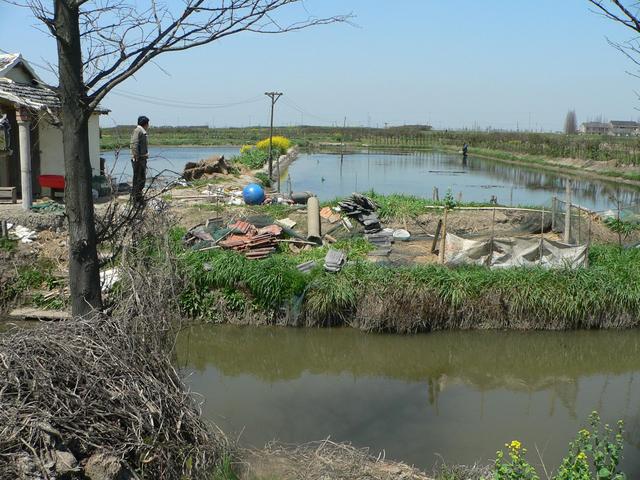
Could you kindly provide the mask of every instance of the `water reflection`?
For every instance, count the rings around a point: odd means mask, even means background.
[[[462,156],[437,152],[416,152],[407,154],[361,153],[345,155],[343,162],[340,155],[324,154],[303,154],[289,169],[294,189],[315,191],[323,200],[350,194],[353,190],[364,191],[372,188],[382,193],[405,193],[431,197],[433,187],[438,187],[443,195],[449,187],[456,193],[462,192],[464,200],[475,201],[487,201],[495,194],[501,204],[550,204],[553,194],[564,198],[565,178],[552,173],[469,156],[465,162]],[[572,182],[574,191],[574,202],[596,210],[615,207],[617,199],[624,204],[634,204],[640,202],[640,190],[632,187],[622,187],[614,183],[574,178]]]
[[[189,383],[206,397],[205,413],[231,431],[244,430],[243,437],[246,443],[258,445],[276,437],[288,442],[304,442],[329,436],[376,449],[385,449],[389,455],[429,468],[439,452],[449,461],[465,463],[489,460],[503,442],[516,438],[546,450],[545,459],[551,464],[559,462],[568,444],[592,410],[597,409],[608,422],[622,417],[627,423],[627,450],[625,464],[632,478],[640,474],[640,388],[637,377],[640,370],[640,332],[550,332],[530,333],[508,332],[454,332],[410,337],[366,335],[350,330],[294,330],[224,327],[198,327],[184,332],[178,343],[178,359],[185,371],[192,372]]]

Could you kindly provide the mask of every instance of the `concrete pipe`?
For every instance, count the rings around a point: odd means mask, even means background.
[[[307,221],[308,225],[308,231],[307,238],[308,240],[318,244],[322,244],[320,214],[320,206],[318,197],[310,197],[307,201],[307,213],[308,217]]]

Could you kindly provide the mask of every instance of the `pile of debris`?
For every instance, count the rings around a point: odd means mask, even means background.
[[[277,244],[276,240],[282,233],[282,228],[277,225],[272,224],[261,228],[257,228],[253,225],[244,221],[238,221],[228,227],[234,232],[218,244],[223,248],[230,249],[243,253],[248,259],[261,259],[267,257],[276,251]]]
[[[228,174],[231,169],[231,167],[226,161],[224,156],[213,156],[207,159],[202,160],[197,163],[191,162],[186,163],[184,169],[182,177],[187,181],[196,180],[206,175],[210,175],[215,173]]]
[[[191,229],[184,238],[185,245],[189,245],[198,250],[206,250],[219,248],[237,251],[243,253],[248,259],[264,259],[276,251],[278,237],[282,236],[283,230],[279,225],[271,224],[259,227],[247,221],[240,220],[225,226],[221,220],[209,220],[206,225],[200,225]]]
[[[353,193],[351,197],[343,201],[338,204],[340,208],[347,216],[355,219],[364,226],[365,234],[374,234],[380,232],[382,228],[379,217],[376,212],[379,206],[374,201],[367,197],[357,193]]]

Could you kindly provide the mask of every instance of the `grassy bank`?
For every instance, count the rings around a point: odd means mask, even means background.
[[[347,325],[367,331],[408,333],[448,329],[515,329],[550,330],[592,328],[625,328],[638,326],[640,307],[640,251],[622,250],[614,246],[594,246],[590,253],[590,268],[574,270],[547,270],[540,268],[520,268],[497,270],[466,266],[453,269],[437,265],[390,268],[361,260],[369,245],[362,241],[345,241],[340,247],[347,251],[352,262],[338,274],[325,273],[320,263],[310,274],[299,273],[295,267],[300,262],[324,257],[325,249],[317,249],[300,256],[281,253],[260,262],[252,262],[233,252],[211,250],[206,252],[184,251],[179,258],[187,284],[181,295],[182,310],[190,316],[216,322],[265,323],[281,323],[314,327]]]

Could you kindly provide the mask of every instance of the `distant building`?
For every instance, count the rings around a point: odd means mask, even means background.
[[[630,121],[611,121],[610,124],[611,128],[609,134],[617,136],[626,136],[637,135],[640,125],[638,122]]]
[[[640,134],[640,123],[633,121],[611,121],[607,123],[601,122],[586,122],[580,125],[580,133],[585,134],[595,134],[619,136],[634,136]]]
[[[610,129],[610,124],[602,122],[586,122],[581,124],[580,129],[580,133],[587,134],[608,134]]]

